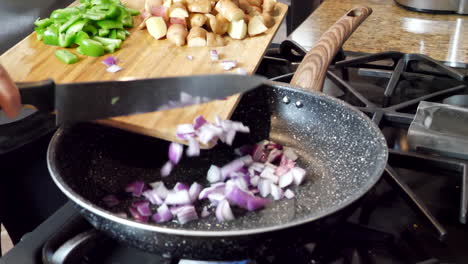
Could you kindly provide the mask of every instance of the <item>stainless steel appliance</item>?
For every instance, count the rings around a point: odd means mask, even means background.
[[[416,11],[429,12],[450,12],[450,13],[454,12],[460,14],[468,14],[468,0],[394,0],[399,4],[409,8]]]

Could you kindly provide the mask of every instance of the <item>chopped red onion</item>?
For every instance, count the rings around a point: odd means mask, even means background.
[[[198,199],[201,200],[209,197],[207,196],[213,193],[219,193],[224,194],[225,190],[225,184],[226,183],[222,182],[219,184],[213,185],[210,187],[204,188],[200,193]]]
[[[274,184],[278,183],[279,179],[277,175],[275,175],[275,169],[270,166],[265,166],[264,170],[261,172],[260,177],[263,178],[271,180]]]
[[[161,181],[157,181],[149,184],[155,190],[157,195],[161,198],[164,199],[166,198],[169,191],[168,190],[165,186],[163,182]]]
[[[245,166],[249,166],[253,164],[253,159],[251,155],[246,155],[238,159],[242,160]]]
[[[113,65],[117,64],[117,59],[113,56],[109,56],[103,60],[102,63],[106,65],[108,67],[112,66]]]
[[[182,156],[183,152],[183,147],[182,145],[178,143],[172,142],[169,147],[169,160],[174,164],[178,164]]]
[[[258,185],[260,178],[259,176],[255,176],[251,177],[251,178],[250,182],[252,186],[258,186]]]
[[[239,158],[240,159],[236,159],[225,165],[221,168],[221,175],[223,179],[226,179],[232,173],[237,171],[241,169],[245,164],[243,160]]]
[[[174,187],[173,190],[177,192],[178,191],[187,190],[187,191],[189,190],[189,186],[186,185],[186,184],[179,182],[177,182]]]
[[[198,142],[195,138],[191,137],[189,137],[188,140],[189,144],[188,148],[186,152],[187,156],[192,157],[201,155],[200,154],[200,147]]]
[[[254,196],[247,191],[246,191],[240,188],[235,184],[231,184],[227,184],[226,193],[226,198],[232,203],[238,206],[243,208],[247,208],[247,200],[252,199],[250,198]]]
[[[280,187],[275,184],[271,184],[270,190],[270,194],[271,194],[274,200],[279,200],[283,198],[283,191]]]
[[[236,131],[234,130],[228,130],[225,135],[225,139],[223,140],[227,145],[231,146],[235,137],[236,133]]]
[[[115,73],[123,69],[119,66],[115,64],[112,65],[106,68],[106,71],[111,73]]]
[[[271,190],[272,181],[267,179],[260,179],[258,183],[257,187],[262,197],[266,197],[270,194]]]
[[[154,16],[161,17],[166,21],[168,20],[167,13],[167,9],[169,9],[165,6],[161,6],[163,5],[159,6],[151,6],[151,8],[150,10],[152,15]]]
[[[181,208],[185,205],[181,205],[177,206],[170,206],[169,209],[172,214],[173,215],[175,216],[178,212],[180,208]]]
[[[137,211],[143,216],[151,216],[152,214],[151,210],[149,206],[149,202],[144,201],[139,203],[136,206]]]
[[[295,197],[295,194],[289,189],[288,189],[284,192],[284,196],[288,199],[291,199]]]
[[[267,157],[267,156],[264,150],[264,145],[259,144],[255,144],[253,149],[252,156],[254,161],[258,162],[262,162],[262,163],[266,161]]]
[[[152,189],[144,192],[142,194],[149,202],[156,205],[160,205],[164,203],[163,198],[161,198],[158,194],[157,190],[156,189]]]
[[[129,207],[129,211],[132,216],[134,220],[139,221],[137,222],[147,223],[149,219],[149,216],[145,216],[141,215],[135,207]]]
[[[212,61],[217,61],[219,60],[219,56],[217,50],[210,50],[210,57]]]
[[[173,217],[173,215],[170,210],[166,204],[162,204],[157,210],[157,213],[153,214],[152,218],[154,222],[160,223],[170,221]]]
[[[306,172],[305,170],[299,167],[295,167],[291,169],[291,170],[294,180],[295,185],[299,185],[303,182],[305,178]]]
[[[103,197],[102,200],[106,205],[107,207],[111,208],[118,205],[120,202],[118,198],[114,195],[112,194],[110,194]]]
[[[216,209],[215,215],[216,213],[216,218],[221,222],[234,220],[235,218],[233,214],[228,201],[224,200],[220,201]]]
[[[280,188],[284,188],[288,186],[293,183],[293,175],[291,171],[290,171],[280,176],[279,180],[279,184],[278,184]]]
[[[218,167],[214,165],[211,165],[207,173],[207,180],[211,183],[222,181],[223,178],[221,173],[221,169]]]
[[[134,197],[140,197],[142,193],[143,192],[145,187],[145,183],[142,181],[134,181],[126,186],[125,189],[126,192],[131,192]]]
[[[178,125],[176,131],[176,136],[179,138],[184,139],[188,139],[189,137],[193,137],[195,134],[195,130],[192,124],[180,124],[182,125]]]
[[[208,123],[200,127],[200,128],[198,132],[198,139],[202,144],[206,144],[222,135],[223,133],[223,129],[216,126],[209,123]]]
[[[297,154],[296,154],[292,148],[284,148],[284,154],[289,160],[296,161],[298,158]]]
[[[191,204],[191,201],[190,196],[188,190],[179,190],[181,191],[177,191],[169,192],[165,200],[165,203],[168,205],[182,205]]]
[[[266,206],[269,202],[269,200],[267,199],[255,196],[251,196],[253,197],[247,201],[247,210],[252,211],[257,210]]]
[[[197,116],[194,120],[194,125],[193,125],[195,130],[199,129],[201,127],[208,122],[206,120],[202,115]]]
[[[203,186],[196,182],[194,182],[190,187],[189,191],[189,195],[192,202],[196,201],[203,187]]]
[[[163,166],[160,171],[161,176],[164,177],[168,176],[172,170],[174,166],[174,165],[171,161],[167,161]]]
[[[221,201],[227,198],[226,197],[224,194],[220,193],[212,193],[208,195],[208,199],[209,199],[211,203],[216,205]]]
[[[223,60],[221,63],[222,66],[225,71],[227,71],[232,69],[236,67],[237,67],[237,61],[233,60]]]
[[[239,177],[234,179],[233,178],[234,183],[240,188],[244,190],[248,190],[248,184],[244,177]]]
[[[200,215],[201,215],[202,219],[203,218],[207,217],[211,214],[210,211],[209,211],[207,206],[204,206]]]
[[[177,216],[179,223],[183,225],[184,224],[193,220],[199,219],[198,218],[198,216],[194,206],[190,205],[188,205],[180,208],[177,213]]]
[[[266,162],[271,163],[273,163],[272,164],[280,161],[281,157],[283,152],[281,150],[277,149],[272,149],[274,150],[271,150],[267,157],[267,158]]]

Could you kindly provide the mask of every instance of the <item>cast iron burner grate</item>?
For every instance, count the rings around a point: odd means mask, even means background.
[[[394,188],[400,192],[407,202],[429,222],[437,232],[442,241],[448,233],[427,207],[401,178],[393,167],[392,161],[398,161],[404,157],[412,160],[409,164],[418,165],[422,168],[434,167],[447,169],[460,176],[461,195],[460,200],[459,221],[465,225],[467,219],[468,201],[468,161],[451,159],[416,153],[407,152],[406,131],[414,118],[418,104],[422,101],[440,101],[461,94],[468,94],[467,76],[424,55],[416,54],[405,54],[398,52],[386,52],[347,59],[342,51],[335,57],[333,64],[327,72],[327,80],[340,90],[341,94],[334,91],[323,91],[351,104],[368,115],[382,130],[385,135],[385,128],[389,126],[403,129],[399,140],[390,140],[386,134],[390,150],[390,159],[385,171],[384,177]],[[280,72],[262,72],[273,80],[286,82],[290,81],[297,66],[305,55],[307,51],[294,42],[286,40],[278,48],[270,49],[266,54],[264,62],[277,64]],[[366,78],[366,83],[374,83],[382,89],[372,89],[360,90],[354,87],[349,77],[353,69],[357,69],[357,74]],[[361,217],[361,222],[366,223],[365,217]],[[382,83],[382,79],[389,80]]]

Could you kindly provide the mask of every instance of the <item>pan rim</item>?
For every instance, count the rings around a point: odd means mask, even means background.
[[[82,208],[87,210],[99,216],[122,225],[140,229],[146,231],[161,233],[169,235],[175,235],[187,237],[203,237],[208,238],[233,237],[253,235],[283,230],[285,229],[307,224],[335,213],[347,207],[355,202],[365,195],[380,179],[386,167],[389,153],[386,140],[379,128],[370,118],[353,106],[344,101],[322,93],[313,91],[306,91],[290,84],[271,81],[266,81],[264,85],[272,87],[278,87],[305,95],[311,95],[344,107],[349,108],[352,112],[370,123],[371,131],[377,135],[376,140],[383,145],[383,152],[378,164],[375,170],[375,176],[371,177],[364,185],[351,195],[343,202],[328,208],[310,217],[281,224],[266,227],[236,230],[195,230],[179,228],[168,227],[142,223],[115,215],[95,205],[77,193],[65,183],[60,175],[56,166],[53,161],[56,155],[54,147],[65,130],[61,127],[55,132],[49,144],[47,152],[47,166],[53,180],[60,190],[71,200]]]

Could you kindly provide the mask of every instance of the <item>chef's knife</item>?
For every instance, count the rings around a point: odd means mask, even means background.
[[[186,77],[175,77],[121,81],[86,82],[80,83],[56,84],[51,80],[26,83],[18,83],[23,104],[29,104],[35,106],[39,111],[56,112],[58,125],[82,121],[89,121],[139,113],[151,112],[170,108],[183,107],[191,104],[202,103],[223,98],[240,93],[244,93],[263,84],[266,78],[254,75],[241,75],[226,74],[222,75],[202,75]]]

